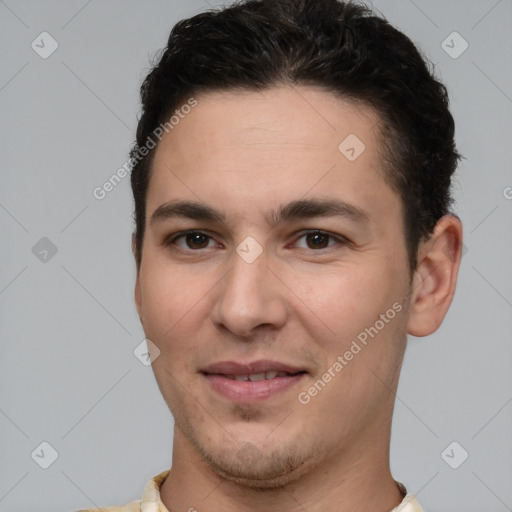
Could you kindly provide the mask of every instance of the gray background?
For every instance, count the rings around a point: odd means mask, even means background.
[[[132,203],[128,177],[100,202],[91,193],[125,163],[134,135],[138,110],[138,89],[156,50],[164,46],[173,23],[216,4],[202,0],[144,1],[56,0],[52,1],[0,0],[0,143],[2,149],[0,199],[1,258],[0,273],[0,511],[60,511],[127,502],[141,497],[145,482],[171,464],[172,420],[150,371],[132,353],[144,338],[133,300],[135,269],[130,250]],[[512,510],[512,293],[511,250],[512,178],[511,169],[512,73],[511,0],[447,1],[375,0],[374,7],[421,46],[448,87],[457,128],[457,145],[467,159],[460,165],[455,182],[456,210],[465,224],[465,248],[455,300],[442,328],[429,338],[410,340],[398,393],[392,439],[391,467],[396,478],[404,482],[428,511],[486,512]],[[45,60],[30,47],[43,30],[49,32],[60,47]],[[464,53],[453,59],[441,45],[454,30],[470,44]],[[50,461],[52,451],[39,445],[46,440],[59,454],[47,470],[38,465]],[[458,53],[463,42],[451,36],[445,44]],[[49,241],[38,242],[45,236],[58,248],[44,257]],[[455,470],[446,464],[459,465],[465,452],[470,457]]]

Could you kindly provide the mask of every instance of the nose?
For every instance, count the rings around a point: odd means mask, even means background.
[[[217,296],[212,312],[212,320],[218,328],[225,329],[240,337],[251,338],[258,330],[267,329],[271,331],[280,329],[286,322],[288,312],[286,306],[286,288],[282,281],[276,276],[276,270],[270,269],[268,259],[264,251],[253,263],[248,263],[236,252],[232,255],[231,269],[217,287]]]

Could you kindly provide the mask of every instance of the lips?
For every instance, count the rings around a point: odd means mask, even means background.
[[[280,362],[269,360],[259,360],[245,364],[232,361],[224,361],[215,363],[208,366],[203,369],[203,373],[210,374],[235,375],[251,375],[264,374],[272,372],[284,373],[292,375],[306,371],[302,368],[293,366]]]
[[[225,361],[212,364],[204,368],[202,372],[213,390],[231,401],[238,403],[252,403],[266,400],[295,385],[302,379],[307,372],[302,368],[271,360],[260,360],[245,364],[232,361]]]

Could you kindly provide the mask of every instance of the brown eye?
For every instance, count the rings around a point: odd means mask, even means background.
[[[313,232],[306,235],[306,239],[309,247],[315,249],[328,247],[329,235],[321,232]]]
[[[184,251],[190,250],[194,251],[208,248],[210,243],[214,241],[211,237],[202,232],[194,231],[186,232],[174,236],[165,241],[165,245],[174,249]]]
[[[185,235],[186,243],[189,248],[194,249],[202,249],[207,247],[209,242],[209,237],[201,233],[190,233]]]
[[[304,249],[308,249],[319,250],[328,248],[337,244],[340,245],[344,245],[348,241],[341,236],[336,236],[332,234],[322,231],[314,230],[305,233],[297,239],[296,243],[299,248]],[[305,243],[300,241],[304,239]]]

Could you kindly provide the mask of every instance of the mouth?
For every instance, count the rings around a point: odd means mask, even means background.
[[[290,373],[282,371],[269,371],[267,372],[257,373],[237,375],[219,374],[209,374],[212,375],[219,375],[229,379],[240,381],[245,381],[256,382],[264,380],[270,380],[278,378],[294,376],[304,372]]]
[[[214,392],[233,402],[241,404],[255,403],[267,400],[297,385],[308,372],[301,368],[274,361],[265,360],[245,364],[232,361],[221,362],[210,365],[201,371]]]

